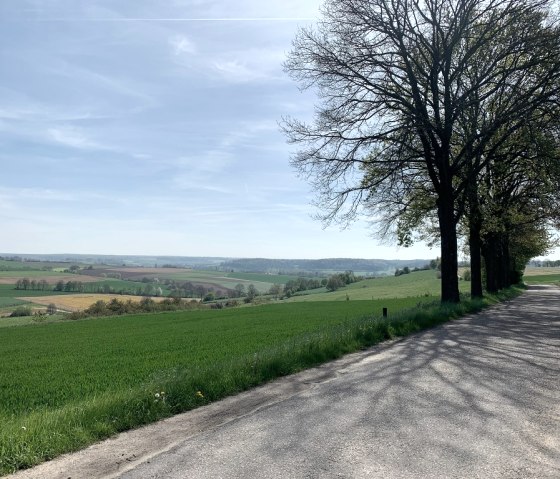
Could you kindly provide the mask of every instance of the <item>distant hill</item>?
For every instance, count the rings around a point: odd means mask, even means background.
[[[235,259],[222,262],[220,266],[222,270],[237,272],[257,272],[291,274],[318,273],[330,273],[350,270],[360,274],[370,275],[393,274],[395,269],[407,266],[411,268],[417,267],[422,268],[431,261],[426,259],[402,260],[335,258],[330,258],[313,260],[303,259],[277,259],[255,258],[247,258],[245,259]]]
[[[407,266],[412,269],[416,267],[421,268],[431,261],[427,259],[401,260],[381,259],[332,258],[320,259],[282,259],[248,258],[205,257],[165,256],[111,255],[59,254],[0,254],[0,257],[17,262],[29,262],[44,261],[62,263],[75,263],[82,264],[136,267],[181,267],[232,272],[240,272],[300,275],[322,275],[350,270],[362,275],[376,275],[393,274],[395,269]]]
[[[85,254],[18,254],[0,253],[0,257],[7,259],[17,259],[24,262],[37,261],[59,262],[87,264],[100,264],[112,266],[143,267],[161,267],[165,266],[195,268],[200,269],[216,269],[222,262],[232,259],[227,257],[195,257],[173,256],[152,256],[130,255],[107,255]]]

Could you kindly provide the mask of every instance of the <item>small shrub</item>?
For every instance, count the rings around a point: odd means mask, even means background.
[[[31,307],[25,306],[18,306],[10,315],[10,317],[21,317],[32,316],[32,311]]]

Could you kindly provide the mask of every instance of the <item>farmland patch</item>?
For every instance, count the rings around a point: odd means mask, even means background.
[[[110,302],[113,298],[123,302],[130,301],[138,302],[142,300],[143,296],[121,295],[99,294],[71,294],[69,295],[58,295],[35,297],[24,297],[18,298],[23,300],[46,306],[50,304],[55,304],[58,309],[71,312],[84,310],[98,301]],[[166,298],[160,297],[153,297],[152,299],[158,302],[163,300]]]

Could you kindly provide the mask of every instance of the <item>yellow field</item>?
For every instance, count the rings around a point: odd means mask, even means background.
[[[558,267],[527,267],[524,272],[524,276],[546,275],[553,274],[560,274],[560,268]]]
[[[141,301],[143,298],[142,296],[122,295],[98,294],[76,294],[74,295],[59,295],[35,297],[25,297],[17,298],[23,300],[42,305],[47,306],[52,303],[56,305],[57,309],[64,311],[68,311],[73,312],[83,310],[100,300],[108,302],[115,298],[121,301],[125,302],[129,300],[137,302]],[[166,299],[162,297],[156,298],[155,296],[154,301],[161,301]]]

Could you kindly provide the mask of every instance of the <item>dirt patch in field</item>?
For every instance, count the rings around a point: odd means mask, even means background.
[[[108,302],[115,298],[121,301],[125,302],[129,300],[136,302],[142,301],[143,296],[121,295],[99,294],[77,294],[75,295],[59,295],[35,297],[22,297],[17,299],[19,299],[46,306],[52,303],[56,305],[57,309],[61,310],[74,312],[83,310],[100,300]],[[153,300],[159,302],[167,298],[159,297],[154,297]]]

